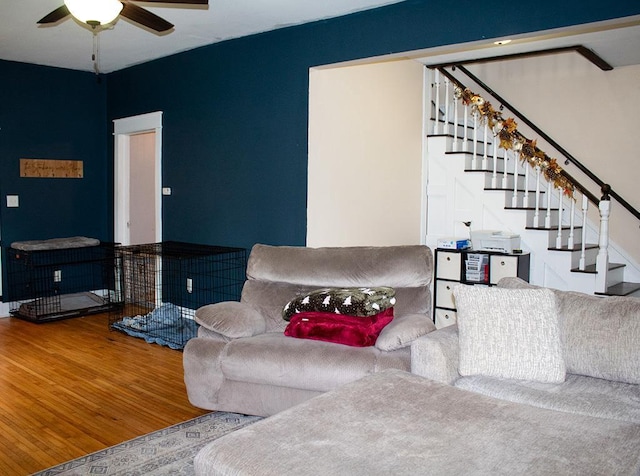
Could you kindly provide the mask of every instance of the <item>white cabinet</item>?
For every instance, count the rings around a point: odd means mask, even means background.
[[[435,249],[434,319],[437,329],[456,323],[457,315],[453,290],[454,286],[460,283],[478,285],[494,285],[504,277],[519,277],[525,281],[529,281],[530,253],[508,254],[485,251],[465,250],[451,250]],[[474,269],[473,263],[479,263],[482,268],[479,272],[467,271],[468,267]]]

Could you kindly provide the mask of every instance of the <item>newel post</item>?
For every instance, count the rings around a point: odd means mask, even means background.
[[[599,205],[600,220],[599,241],[599,249],[596,261],[596,292],[604,293],[607,289],[607,279],[609,259],[608,256],[609,229],[610,203],[610,198],[609,193],[611,188],[608,184],[604,184],[601,189],[602,195]]]

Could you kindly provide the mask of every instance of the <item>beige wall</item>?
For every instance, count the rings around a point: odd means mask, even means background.
[[[154,131],[145,133],[130,135],[130,161],[129,220],[130,244],[137,244],[152,243],[156,241],[155,178],[155,143],[156,137]]]
[[[341,246],[415,244],[421,243],[422,163],[422,114],[423,66],[415,61],[397,61],[366,65],[314,69],[310,70],[307,246]]]
[[[627,66],[608,71],[602,71],[574,52],[564,54],[474,66],[468,68],[548,134],[571,154],[607,183],[636,209],[640,209],[640,193],[638,183],[640,176],[640,155],[637,144],[640,127],[640,66]],[[611,239],[635,261],[640,263],[640,224],[618,204],[612,201],[611,226]],[[570,174],[580,178],[580,172],[570,165],[565,167]],[[540,142],[539,146],[553,157],[558,157]],[[599,196],[597,188],[593,192]]]

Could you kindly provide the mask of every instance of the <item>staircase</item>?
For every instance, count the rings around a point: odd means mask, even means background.
[[[522,148],[532,145],[516,132],[516,145],[512,147],[500,132],[508,115],[491,110],[486,117],[481,97],[476,94],[466,106],[459,101],[461,82],[432,70],[429,104],[430,115],[425,146],[428,166],[427,207],[427,244],[435,249],[439,237],[469,237],[469,229],[464,222],[471,222],[470,229],[501,230],[520,234],[522,250],[531,252],[531,283],[554,288],[606,295],[625,295],[640,296],[640,265],[609,239],[608,223],[611,203],[608,186],[603,187],[602,196],[597,197],[556,165],[540,161],[541,151]]]

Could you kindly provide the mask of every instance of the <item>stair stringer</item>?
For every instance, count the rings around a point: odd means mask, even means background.
[[[486,178],[482,172],[465,172],[465,165],[469,163],[464,154],[444,154],[451,149],[451,138],[447,136],[433,136],[426,139],[427,173],[427,245],[436,248],[438,237],[469,237],[469,229],[463,224],[470,221],[472,229],[493,229],[520,234],[522,250],[531,253],[530,283],[537,285],[592,294],[596,290],[595,274],[570,272],[576,262],[575,252],[549,250],[550,232],[546,230],[527,230],[527,213],[523,210],[505,209],[505,191],[485,190]],[[625,263],[625,279],[636,281],[640,271],[640,267],[618,250],[614,243],[609,242],[609,261]],[[597,236],[597,228],[587,221],[587,242],[594,243]],[[595,251],[590,251],[587,264],[595,263]]]

